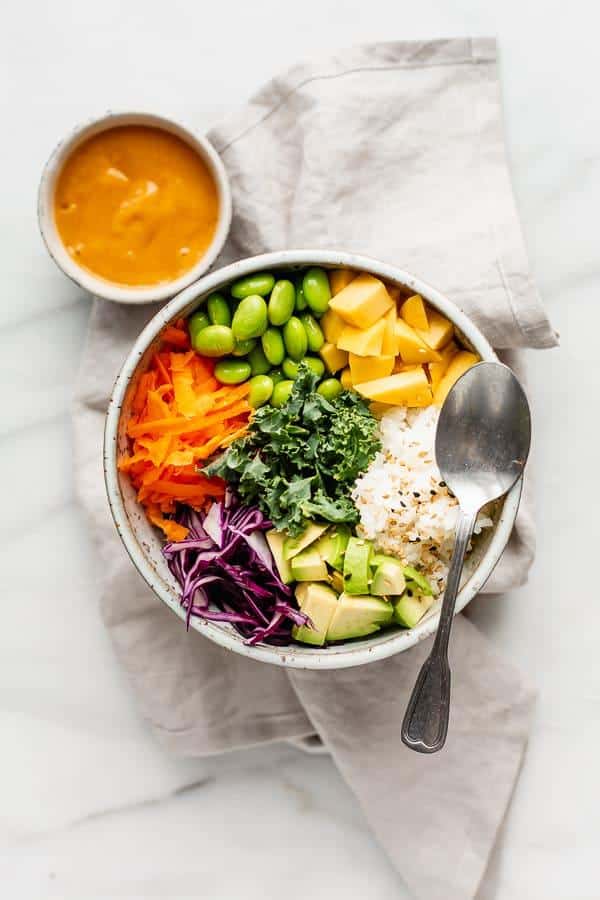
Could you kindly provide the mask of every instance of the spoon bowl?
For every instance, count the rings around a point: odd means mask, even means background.
[[[407,708],[402,727],[402,740],[409,748],[422,753],[435,753],[443,747],[448,731],[451,675],[448,659],[448,644],[462,570],[479,509],[508,492],[522,475],[529,451],[531,436],[530,410],[524,391],[513,372],[507,366],[494,362],[482,362],[469,369],[455,384],[448,395],[439,417],[435,443],[436,461],[442,477],[459,502],[459,513],[454,550],[449,569],[438,628],[430,655],[421,668]]]
[[[521,475],[529,452],[531,425],[529,406],[522,387],[512,371],[506,365],[482,361],[470,369],[459,379],[450,392],[440,413],[437,427],[435,447],[436,461],[443,478],[458,500],[463,511],[476,510],[507,493]]]

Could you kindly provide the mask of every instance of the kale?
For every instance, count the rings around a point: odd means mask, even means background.
[[[257,411],[246,435],[232,444],[229,449],[203,470],[205,474],[220,476],[235,487],[245,502],[257,505],[279,531],[285,529],[293,536],[301,533],[309,519],[353,523],[358,522],[358,514],[350,495],[355,480],[365,470],[380,448],[377,423],[364,401],[354,392],[346,391],[330,401],[316,392],[317,378],[305,365],[301,365],[290,398],[282,408],[263,406]]]

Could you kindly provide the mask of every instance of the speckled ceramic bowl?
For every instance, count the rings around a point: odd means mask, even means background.
[[[468,317],[437,291],[417,278],[393,266],[350,253],[322,251],[298,250],[276,252],[243,260],[206,276],[183,291],[166,305],[146,326],[130,352],[117,379],[107,414],[104,451],[105,478],[109,502],[117,529],[133,563],[154,592],[183,622],[185,615],[179,601],[179,587],[170,573],[161,553],[162,542],[158,532],[148,522],[128,478],[118,473],[117,460],[129,448],[125,428],[135,387],[157,345],[163,326],[182,316],[187,316],[203,303],[209,294],[250,273],[272,269],[290,271],[313,264],[325,267],[347,267],[370,272],[386,281],[405,286],[418,293],[454,323],[464,344],[474,350],[485,360],[496,360],[495,353],[479,330]],[[192,618],[191,626],[206,637],[231,650],[256,660],[294,668],[329,669],[357,666],[385,658],[408,649],[434,632],[437,626],[440,605],[439,600],[416,627],[410,630],[385,630],[375,636],[322,649],[293,644],[286,647],[248,646],[231,626]],[[481,589],[503,552],[514,524],[521,492],[519,481],[496,510],[494,527],[479,539],[467,563],[463,585],[457,599],[456,612],[460,612]]]
[[[38,193],[38,220],[40,230],[50,256],[61,270],[72,280],[87,291],[102,298],[121,303],[134,304],[164,300],[175,295],[208,271],[222,249],[230,228],[232,215],[232,201],[227,173],[219,156],[207,139],[181,124],[165,117],[143,112],[110,112],[75,127],[57,146],[44,167]],[[216,230],[210,245],[204,254],[188,271],[174,280],[146,286],[130,286],[109,281],[78,264],[68,252],[58,232],[54,214],[54,199],[57,180],[65,162],[77,147],[89,138],[106,130],[127,125],[154,127],[175,135],[191,147],[206,165],[214,180],[217,189],[219,205],[219,216]]]

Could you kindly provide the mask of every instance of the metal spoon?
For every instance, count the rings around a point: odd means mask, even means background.
[[[402,740],[409,748],[422,753],[432,753],[441,749],[445,743],[448,727],[451,675],[448,660],[448,642],[465,556],[479,510],[486,504],[506,494],[521,476],[529,453],[531,430],[530,409],[522,387],[510,369],[500,363],[482,362],[469,369],[453,386],[442,408],[438,421],[435,446],[436,460],[443,479],[459,501],[460,507],[454,550],[449,570],[437,632],[431,653],[423,665],[412,692],[402,726]]]

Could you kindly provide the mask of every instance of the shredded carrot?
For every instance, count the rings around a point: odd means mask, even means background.
[[[251,411],[247,399],[249,385],[223,386],[214,377],[214,362],[191,351],[185,320],[178,320],[176,324],[166,327],[161,338],[166,346],[153,355],[149,370],[141,375],[133,393],[127,429],[131,441],[130,452],[119,460],[119,470],[127,473],[136,489],[139,502],[144,505],[149,520],[163,531],[168,540],[183,540],[188,530],[167,516],[174,514],[177,503],[184,503],[198,509],[204,509],[224,494],[225,485],[222,479],[205,477],[201,471],[202,462],[246,432]]]

